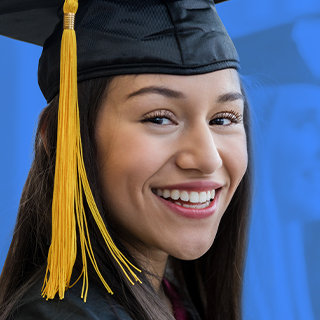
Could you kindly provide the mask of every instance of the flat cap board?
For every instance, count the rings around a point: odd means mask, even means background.
[[[64,4],[64,0],[0,0],[0,34],[11,38],[35,44],[42,46],[47,38],[51,35],[55,27],[59,20],[57,13],[60,7]],[[81,0],[78,2],[82,4],[91,0]],[[214,3],[219,3],[227,0],[215,0]],[[189,0],[193,2],[197,0]]]

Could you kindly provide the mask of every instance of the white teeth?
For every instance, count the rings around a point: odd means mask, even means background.
[[[205,202],[204,204],[198,205],[191,205],[183,204],[182,206],[187,208],[202,209],[208,207],[210,205],[210,201]]]
[[[203,203],[207,201],[207,199],[206,192],[200,192],[199,201],[201,203]]]
[[[178,200],[180,196],[180,192],[177,190],[172,190],[171,193],[171,198],[174,200]]]
[[[215,190],[198,192],[194,191],[189,192],[185,191],[180,191],[176,189],[170,191],[170,190],[166,189],[162,190],[160,189],[156,189],[155,193],[159,196],[165,198],[165,199],[170,198],[173,200],[177,200],[180,199],[185,202],[198,203],[207,204],[205,203],[210,202],[210,200],[214,199],[215,195]]]
[[[163,197],[165,198],[169,198],[171,195],[170,191],[166,189],[163,191]]]
[[[194,191],[190,192],[189,202],[190,201],[192,203],[199,203],[199,201],[200,197],[198,192],[192,192]]]
[[[202,209],[208,207],[210,205],[210,201],[205,202],[204,204],[198,205],[199,204],[195,205],[192,205],[182,204],[178,202],[173,202],[177,205],[182,206],[188,208],[198,209]]]
[[[182,191],[180,194],[180,199],[183,201],[187,201],[185,202],[189,201],[189,195],[186,191]]]

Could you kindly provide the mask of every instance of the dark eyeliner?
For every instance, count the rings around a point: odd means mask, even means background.
[[[227,119],[231,121],[232,123],[237,124],[242,122],[243,118],[242,114],[233,110],[229,110],[231,111],[225,111],[220,113],[216,115],[215,116],[214,118],[210,120],[210,122],[219,119]]]
[[[152,112],[144,116],[143,117],[141,121],[142,122],[148,122],[152,120],[154,120],[158,118],[165,118],[173,122],[172,117],[172,113],[167,110],[158,110],[153,112]]]

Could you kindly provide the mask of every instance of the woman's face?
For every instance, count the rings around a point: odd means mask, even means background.
[[[246,170],[247,164],[246,136],[242,119],[244,105],[237,72],[232,68],[207,74],[191,76],[159,75],[117,76],[112,82],[97,118],[96,137],[101,184],[105,205],[116,227],[127,243],[134,240],[139,252],[149,259],[159,261],[168,255],[187,260],[198,258],[206,252],[213,243],[221,218]],[[207,200],[215,193],[214,200]]]

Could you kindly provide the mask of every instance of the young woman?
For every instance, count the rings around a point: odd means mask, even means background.
[[[136,2],[88,1],[79,10],[81,24],[76,26],[77,34],[84,35],[84,29],[91,29],[89,15],[95,12],[95,24],[101,18],[96,12],[106,12],[111,20],[112,5],[116,5],[117,19],[131,13],[131,20],[126,16],[125,28],[128,34],[144,13],[146,20],[151,13],[157,16],[136,32],[140,34],[138,41],[133,45],[126,39],[120,66],[114,58],[107,57],[103,68],[100,60],[98,73],[95,69],[89,74],[82,61],[92,62],[83,56],[81,39],[78,66],[78,97],[82,154],[87,178],[93,197],[88,197],[85,188],[77,192],[75,212],[79,229],[67,228],[66,233],[76,232],[74,246],[76,252],[71,278],[64,284],[54,287],[54,295],[49,295],[50,278],[62,257],[54,258],[54,232],[58,228],[58,243],[65,235],[54,214],[57,170],[61,158],[57,154],[59,146],[59,127],[61,103],[57,92],[54,72],[42,71],[52,66],[51,61],[60,29],[46,42],[39,70],[40,84],[48,100],[53,99],[41,115],[35,141],[35,157],[23,193],[12,243],[0,279],[1,319],[66,318],[88,319],[241,319],[241,291],[250,195],[250,171],[247,163],[250,158],[250,140],[248,106],[237,71],[236,53],[217,15],[212,1],[149,1]],[[142,32],[154,27],[155,22],[161,24],[161,38],[156,35],[155,52],[148,52]],[[156,51],[168,42],[167,36],[170,32],[180,45],[181,65],[173,65],[173,49],[164,48],[161,53]],[[83,204],[86,218],[78,218],[78,203]],[[181,51],[197,42],[199,50]],[[105,224],[112,242],[106,238],[101,226]],[[114,69],[98,77],[102,69],[108,69]],[[121,43],[121,36],[118,29],[114,34]],[[61,185],[70,183],[69,173]],[[96,217],[93,201],[102,219]],[[63,264],[62,272],[68,273],[67,264]],[[171,65],[160,59],[171,59]],[[113,295],[106,292],[110,285]],[[181,24],[182,18],[186,19],[187,25]],[[78,280],[84,278],[84,287]],[[105,4],[108,10],[100,9]],[[79,164],[77,172],[83,169]]]

